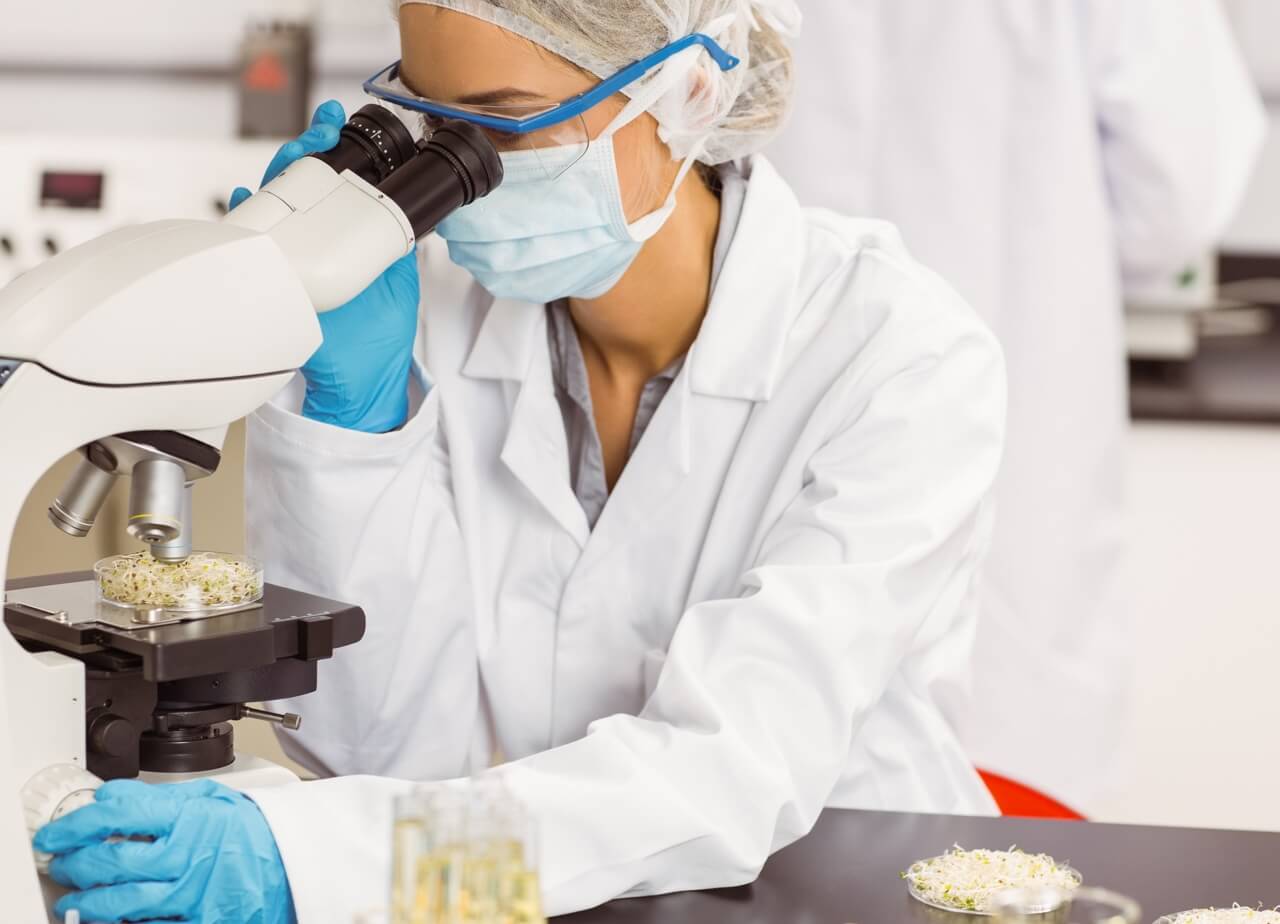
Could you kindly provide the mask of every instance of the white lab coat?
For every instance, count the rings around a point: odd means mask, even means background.
[[[1087,810],[1108,785],[1108,758],[1122,741],[1135,648],[1124,578],[1124,442],[1128,420],[1121,280],[1139,285],[1175,273],[1208,248],[1233,214],[1263,133],[1261,108],[1215,0],[987,0],[978,4],[925,0],[805,0],[806,24],[797,50],[798,100],[792,123],[769,153],[805,203],[895,222],[916,257],[948,280],[990,323],[1006,351],[1010,390],[1009,444],[997,492],[997,522],[982,588],[973,700],[957,718],[966,747],[979,766],[1012,776]]]
[[[253,792],[275,831],[303,923],[340,921],[386,900],[392,796],[410,780],[439,780],[484,769],[496,753],[510,760],[507,781],[542,824],[542,880],[552,914],[585,908],[618,896],[738,884],[752,880],[769,853],[806,833],[825,805],[962,813],[994,808],[941,711],[972,644],[971,582],[988,535],[984,500],[998,467],[1004,416],[1003,362],[993,337],[948,287],[909,259],[891,226],[803,211],[767,161],[755,162],[740,221],[700,334],[592,532],[570,486],[565,432],[552,381],[543,307],[493,299],[448,265],[437,241],[424,247],[423,377],[434,384],[403,430],[379,436],[338,430],[295,415],[296,394],[264,408],[249,422],[249,537],[271,580],[362,604],[369,618],[368,637],[322,665],[318,693],[287,704],[306,719],[290,751],[327,774],[367,774]]]

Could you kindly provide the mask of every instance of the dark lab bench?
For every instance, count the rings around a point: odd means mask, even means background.
[[[975,924],[988,918],[944,913],[925,907],[909,897],[900,873],[915,860],[939,854],[955,843],[970,848],[1003,849],[1015,845],[1030,851],[1045,852],[1080,869],[1087,884],[1118,890],[1142,903],[1144,924],[1163,914],[1199,907],[1244,904],[1280,906],[1280,834],[1114,825],[1005,818],[981,818],[828,810],[810,835],[771,857],[757,883],[742,888],[617,901],[596,910],[556,919],[567,924],[863,924]]]
[[[1130,406],[1132,419],[1255,424],[1280,424],[1280,306],[1264,306],[1273,315],[1270,330],[1256,335],[1203,337],[1197,355],[1189,361],[1130,361]],[[1280,279],[1280,259],[1224,255],[1219,260],[1219,280],[1224,284],[1262,279]]]

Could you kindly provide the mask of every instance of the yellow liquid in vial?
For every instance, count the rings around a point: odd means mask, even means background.
[[[392,905],[392,924],[544,924],[538,875],[525,867],[520,843],[486,844],[487,851],[470,853],[460,845],[433,851],[425,855],[412,849],[415,835],[421,836],[421,827],[415,833],[411,824],[405,832],[404,854],[396,857],[393,870]],[[395,843],[398,853],[402,843],[398,823]]]

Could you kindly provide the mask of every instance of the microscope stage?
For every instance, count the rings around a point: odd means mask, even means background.
[[[117,605],[97,599],[95,583],[91,580],[46,584],[8,592],[5,599],[7,604],[35,612],[58,623],[73,625],[96,623],[126,631],[132,631],[213,617],[224,613],[245,611],[261,606],[261,600],[236,606],[204,610],[180,610],[157,607],[148,609]]]
[[[112,654],[139,659],[143,677],[154,683],[269,666],[289,657],[311,662],[332,656],[333,649],[357,642],[364,635],[365,617],[360,608],[267,583],[262,600],[246,608],[209,614],[172,614],[172,621],[142,625],[133,622],[131,610],[96,601],[93,574],[81,572],[10,581],[3,616],[10,632],[25,644],[78,656]]]

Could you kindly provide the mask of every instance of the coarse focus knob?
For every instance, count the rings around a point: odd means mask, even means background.
[[[96,791],[103,781],[78,765],[66,763],[51,765],[33,775],[22,788],[20,795],[26,825],[31,838],[44,825],[94,801]],[[46,873],[51,856],[33,850],[36,865],[41,873]]]

